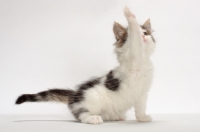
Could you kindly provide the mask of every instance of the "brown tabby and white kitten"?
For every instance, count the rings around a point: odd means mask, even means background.
[[[127,29],[115,22],[113,28],[114,34],[116,38],[115,51],[120,65],[109,72],[105,75],[101,77],[90,80],[80,85],[78,89],[74,91],[69,89],[53,89],[46,91],[40,92],[36,94],[24,94],[18,97],[15,104],[21,104],[25,102],[47,102],[52,101],[61,102],[67,104],[75,118],[83,123],[96,124],[100,124],[104,122],[102,121],[109,120],[113,121],[120,120],[125,120],[125,115],[126,111],[133,107],[135,108],[136,119],[141,122],[147,122],[153,119],[145,113],[147,96],[152,81],[153,75],[153,65],[150,59],[151,53],[153,53],[155,45],[155,41],[151,34],[152,32],[150,22],[148,19],[141,27],[138,23],[134,15],[130,11],[127,7],[123,10],[128,23],[128,27]]]

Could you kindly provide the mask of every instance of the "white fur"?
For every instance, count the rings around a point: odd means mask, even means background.
[[[106,88],[104,84],[106,77],[101,78],[101,82],[97,85],[90,89],[85,91],[84,97],[85,97],[84,101],[74,105],[72,109],[78,109],[83,107],[87,109],[89,112],[81,114],[79,118],[83,123],[95,124],[99,124],[103,123],[103,120],[125,120],[125,114],[131,107],[135,108],[136,119],[141,122],[145,121],[152,121],[151,117],[145,113],[147,96],[152,81],[153,75],[153,67],[152,63],[150,59],[150,55],[154,50],[155,43],[152,40],[150,36],[145,36],[145,42],[142,38],[142,30],[136,20],[134,15],[130,12],[128,8],[125,8],[124,12],[127,19],[129,25],[128,32],[128,36],[127,40],[123,46],[115,50],[120,65],[113,70],[114,77],[121,79],[119,91],[112,91]]]

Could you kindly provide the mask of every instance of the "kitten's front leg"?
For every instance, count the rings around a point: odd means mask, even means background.
[[[137,121],[142,122],[148,122],[152,121],[152,119],[150,115],[146,115],[146,106],[147,94],[143,96],[139,99],[139,100],[134,107],[135,109],[135,114]]]
[[[125,7],[124,10],[124,14],[128,22],[128,33],[129,35],[128,40],[130,52],[131,56],[135,59],[135,63],[136,62],[141,60],[142,50],[143,41],[142,34],[140,30],[140,26],[137,21],[134,14],[128,9],[130,8]]]

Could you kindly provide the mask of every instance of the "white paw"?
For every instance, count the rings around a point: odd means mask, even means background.
[[[130,18],[128,17],[132,18],[135,18],[135,15],[132,13],[131,12],[129,8],[127,7],[124,8],[124,13],[125,17]]]
[[[127,16],[127,19],[130,15],[130,11],[128,7],[125,7],[124,10],[124,14],[126,18]]]
[[[142,122],[148,122],[152,121],[152,119],[150,115],[144,115],[146,116],[138,117],[137,116],[137,121]]]
[[[86,118],[85,123],[90,124],[102,124],[103,122],[103,118],[102,120],[101,116],[90,116]]]

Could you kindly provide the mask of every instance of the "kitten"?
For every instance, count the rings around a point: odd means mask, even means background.
[[[150,59],[150,57],[154,50],[155,45],[155,41],[152,35],[150,20],[147,20],[141,27],[137,22],[136,18],[130,11],[127,7],[124,10],[124,14],[128,22],[128,27],[127,29],[120,25],[119,23],[115,22],[113,27],[113,31],[116,38],[115,49],[119,63],[119,66],[112,70],[104,76],[86,82],[80,85],[76,91],[68,89],[51,89],[47,91],[40,92],[36,94],[24,94],[18,97],[15,104],[21,104],[25,102],[43,102],[52,101],[61,102],[67,104],[72,113],[76,119],[83,123],[94,124],[100,124],[108,120],[110,121],[125,120],[125,115],[126,111],[133,107],[135,108],[135,115],[137,120],[141,122],[148,122],[152,120],[151,116],[145,114],[147,95],[152,82],[153,74],[153,65]]]

